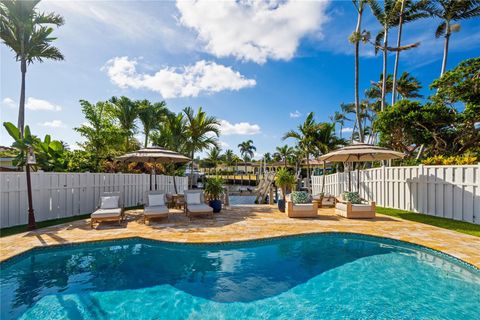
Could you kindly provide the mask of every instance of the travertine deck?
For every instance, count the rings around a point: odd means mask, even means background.
[[[149,225],[144,225],[140,218],[141,210],[127,211],[127,222],[122,226],[106,222],[101,224],[97,229],[90,230],[89,220],[82,220],[29,232],[6,237],[0,239],[0,262],[34,247],[90,241],[125,238],[138,236],[151,239],[180,242],[219,242],[254,239],[317,232],[348,232],[366,234],[391,238],[419,244],[445,252],[479,267],[480,267],[480,238],[436,227],[381,215],[372,220],[351,220],[339,217],[334,215],[333,209],[320,209],[318,219],[289,219],[284,213],[280,213],[274,206],[237,206],[223,211],[213,219],[205,218],[199,218],[189,221],[182,212],[174,213],[168,222],[164,220],[154,221]]]

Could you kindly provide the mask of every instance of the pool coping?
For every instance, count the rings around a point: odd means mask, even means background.
[[[317,236],[348,236],[357,239],[371,240],[392,242],[400,246],[409,246],[416,250],[423,251],[444,259],[459,266],[475,273],[480,273],[480,268],[473,264],[459,258],[453,255],[431,247],[413,242],[387,237],[355,232],[331,231],[325,231],[321,232],[311,232],[295,234],[273,236],[239,240],[223,241],[187,242],[174,241],[154,239],[140,236],[132,236],[120,238],[87,240],[67,243],[52,244],[40,246],[36,246],[0,261],[0,270],[5,267],[16,262],[16,260],[21,259],[36,251],[40,251],[52,249],[58,249],[70,247],[78,247],[91,244],[99,244],[107,242],[111,242],[132,241],[137,240],[149,242],[169,244],[184,246],[216,246],[238,244],[243,244],[265,242],[269,242],[282,239],[293,238],[305,238]]]

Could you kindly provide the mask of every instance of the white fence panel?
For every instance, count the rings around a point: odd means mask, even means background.
[[[107,191],[122,191],[124,198],[124,205],[128,207],[143,204],[145,191],[149,190],[150,176],[146,174],[100,173],[65,173],[43,172],[35,172],[31,173],[33,202],[36,220],[41,221],[92,213],[98,205],[100,194]],[[24,172],[1,172],[0,177],[0,227],[3,228],[27,223],[27,206],[26,181]],[[157,176],[157,188],[174,194],[173,176]],[[182,193],[188,188],[187,177],[175,177],[178,193]]]
[[[480,225],[480,164],[478,165],[452,166],[431,166],[397,167],[385,167],[361,170],[358,177],[356,170],[350,173],[352,191],[358,191],[361,197],[367,200],[374,201],[380,206],[405,210],[474,223]],[[338,195],[349,188],[349,173],[336,173],[325,176],[325,182],[324,193]],[[323,176],[313,176],[312,181],[312,190],[314,194],[322,192]],[[359,190],[357,190],[357,183],[360,178]]]

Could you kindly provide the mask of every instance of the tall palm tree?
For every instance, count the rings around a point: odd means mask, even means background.
[[[137,101],[138,107],[138,117],[143,127],[143,133],[145,137],[144,144],[145,149],[148,145],[148,142],[150,133],[154,128],[160,125],[164,121],[167,114],[168,110],[164,101],[152,104],[149,100],[143,100],[141,101]]]
[[[268,152],[264,154],[263,157],[264,161],[267,163],[273,162],[272,161],[272,154],[269,152]]]
[[[194,159],[195,153],[213,146],[217,146],[217,138],[220,133],[220,123],[218,119],[212,116],[207,116],[200,106],[196,115],[192,107],[187,107],[183,109],[183,111],[186,117],[186,123],[187,145],[192,160]],[[190,179],[190,189],[193,185],[193,179]]]
[[[362,34],[361,27],[364,8],[368,0],[352,0],[354,6],[357,12],[357,23],[356,28],[354,32],[350,37],[350,41],[354,43],[355,47],[355,99],[356,121],[361,133],[361,127],[359,101],[359,75],[360,71],[359,62],[359,49],[360,41],[366,41],[369,37],[369,33],[364,31]],[[363,141],[363,135],[361,135],[361,141]]]
[[[376,54],[380,49],[383,54],[383,69],[382,73],[383,75],[387,74],[388,39],[389,31],[394,25],[398,24],[400,4],[397,0],[384,0],[383,3],[384,4],[383,9],[380,5],[377,0],[368,0],[371,9],[373,14],[382,26],[382,30],[377,35],[375,39],[375,50]],[[385,108],[386,84],[386,78],[383,76],[381,95],[381,110],[383,111]],[[362,136],[362,130],[359,130],[360,136]]]
[[[427,9],[431,0],[412,1],[414,0],[398,0],[400,3],[397,39],[396,47],[399,48],[401,47],[401,40],[403,28],[403,24],[427,17],[428,15]],[[401,50],[396,50],[395,55],[395,60],[393,77],[392,94],[392,105],[394,105],[396,100],[397,84],[397,79],[398,67],[400,55]]]
[[[480,16],[480,1],[476,0],[437,0],[431,3],[433,4],[428,9],[429,13],[433,16],[441,19],[442,21],[438,26],[435,33],[435,37],[438,38],[442,36],[445,38],[444,43],[444,52],[440,77],[445,73],[447,63],[449,46],[450,37],[452,33],[460,31],[460,24],[452,22],[473,18]]]
[[[310,156],[315,152],[315,141],[316,133],[319,127],[314,118],[314,113],[310,112],[307,116],[306,120],[298,126],[298,131],[291,130],[283,135],[283,140],[290,138],[297,140],[299,148],[303,151],[307,164],[307,175],[308,185],[310,188],[310,164],[309,160]]]
[[[110,111],[113,117],[117,120],[125,139],[125,151],[130,151],[131,140],[133,139],[134,135],[137,131],[137,126],[136,121],[138,117],[139,113],[139,105],[125,96],[119,97],[113,97],[109,100],[110,104]]]
[[[252,140],[248,140],[239,144],[238,147],[240,151],[240,153],[244,161],[245,173],[247,172],[247,161],[251,160],[252,159],[254,155],[254,151],[256,151],[256,147],[253,145],[253,141]]]
[[[340,124],[340,128],[339,132],[340,138],[342,137],[342,130],[345,124],[345,121],[351,121],[346,115],[344,112],[335,111],[335,112],[332,118],[331,117],[332,122],[334,125],[334,133],[336,133],[336,124]]]
[[[325,122],[318,124],[318,129],[315,134],[316,136],[314,142],[315,146],[321,154],[325,154],[337,148],[341,145],[345,145],[346,143],[345,139],[338,138],[335,134],[335,125],[332,123]]]
[[[0,0],[0,37],[5,45],[9,47],[15,54],[16,60],[20,62],[21,76],[21,89],[19,105],[18,123],[18,127],[22,136],[23,136],[25,121],[25,79],[28,65],[36,61],[41,62],[45,59],[58,60],[63,60],[64,56],[52,43],[56,38],[51,35],[54,30],[51,26],[59,27],[64,24],[64,18],[54,13],[40,13],[35,9],[40,0],[27,1],[17,0]]]
[[[286,168],[288,163],[288,159],[292,156],[294,151],[293,147],[287,146],[289,145],[283,145],[285,146],[276,147],[276,151],[281,157],[284,163],[284,167]]]

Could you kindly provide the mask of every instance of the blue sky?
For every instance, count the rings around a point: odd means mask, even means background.
[[[327,121],[342,102],[352,102],[354,97],[353,46],[346,40],[355,27],[356,13],[350,1],[296,2],[285,1],[245,5],[240,2],[231,2],[95,1],[42,1],[39,6],[41,10],[54,11],[64,16],[67,23],[56,31],[56,44],[65,55],[65,61],[37,63],[29,66],[27,77],[27,99],[26,122],[38,136],[51,133],[53,138],[67,141],[74,149],[81,138],[73,129],[85,122],[78,101],[82,99],[94,102],[121,95],[134,99],[165,100],[170,109],[177,112],[187,106],[204,109],[222,120],[222,135],[220,139],[224,149],[230,148],[237,152],[237,145],[248,138],[253,140],[259,154],[273,151],[277,145],[283,144],[282,135],[302,122],[308,112],[314,111],[318,121]],[[400,72],[409,71],[424,84],[423,94],[429,96],[428,84],[440,73],[444,39],[434,39],[434,33],[439,21],[434,19],[426,19],[405,25],[403,43],[421,41],[420,47],[401,54]],[[1,44],[1,121],[17,122],[18,102],[20,86],[20,69],[11,52]],[[462,30],[451,37],[448,69],[467,58],[478,56],[480,49],[480,20],[461,21]],[[369,86],[371,80],[377,80],[381,71],[381,57],[374,55],[370,45],[361,47],[361,93]],[[375,35],[381,27],[367,8],[363,27]],[[12,141],[2,129],[1,145],[9,145]],[[389,70],[392,74],[393,54],[389,59]],[[397,31],[392,29],[390,41],[394,41]]]

